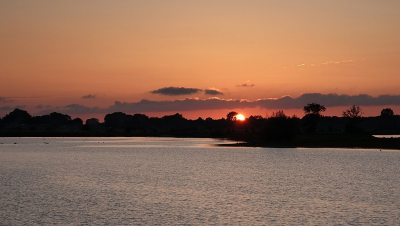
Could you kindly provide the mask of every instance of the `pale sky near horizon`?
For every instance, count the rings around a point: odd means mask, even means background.
[[[2,0],[0,4],[0,117],[19,105],[31,113],[46,111],[61,111],[69,105],[91,108],[90,114],[104,114],[105,110],[96,112],[97,108],[106,109],[118,102],[137,103],[144,99],[152,101],[181,100],[188,98],[205,100],[214,96],[224,100],[245,99],[252,101],[269,98],[280,98],[286,95],[296,98],[306,93],[332,94],[355,96],[365,94],[375,97],[388,94],[397,100],[389,105],[397,109],[400,104],[400,1],[346,0],[319,1],[315,0],[249,1],[213,1],[209,0],[195,1],[127,1],[117,0],[57,1],[47,0],[25,1]],[[199,91],[178,95],[163,92],[165,87],[182,87]],[[140,113],[144,108],[131,108],[133,113]],[[388,105],[375,103],[380,109]],[[348,102],[334,106],[349,106]],[[206,89],[217,91],[207,94]],[[227,115],[225,108],[220,115]],[[76,115],[83,114],[78,108]],[[180,112],[181,108],[177,107],[175,112]],[[264,113],[269,110],[262,107]],[[158,108],[155,112],[164,112]]]

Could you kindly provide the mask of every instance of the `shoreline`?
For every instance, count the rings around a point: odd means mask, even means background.
[[[359,149],[400,150],[400,138],[378,138],[371,135],[336,135],[332,136],[326,135],[303,135],[293,140],[273,141],[267,141],[259,139],[253,140],[246,140],[232,139],[232,141],[236,141],[238,143],[228,144],[221,144],[217,146],[244,147],[250,147],[273,148],[338,148]]]
[[[375,147],[364,147],[336,146],[291,146],[279,145],[275,146],[263,145],[254,145],[249,143],[243,142],[241,143],[222,144],[218,144],[214,146],[227,147],[244,147],[263,148],[274,148],[278,149],[295,148],[310,148],[315,149],[313,148],[320,149],[366,149],[385,150],[391,150],[400,151],[400,148],[392,147],[379,147],[381,148]]]
[[[338,148],[359,149],[400,150],[400,137],[384,138],[380,138],[364,134],[353,135],[349,134],[325,134],[299,135],[295,138],[290,140],[267,140],[259,138],[237,137],[239,136],[231,137],[194,136],[182,136],[166,135],[128,136],[108,136],[104,134],[101,135],[97,134],[76,134],[72,133],[36,134],[29,133],[31,134],[0,134],[0,137],[14,137],[18,138],[27,137],[35,137],[39,138],[52,137],[125,137],[162,137],[185,138],[203,138],[227,140],[236,143],[229,143],[217,144],[214,146],[227,147],[249,147],[272,148]]]

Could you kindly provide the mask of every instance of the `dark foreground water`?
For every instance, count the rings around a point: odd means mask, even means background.
[[[135,138],[0,138],[0,216],[0,225],[51,225],[55,224],[86,225],[283,225],[400,225],[400,152],[383,150],[321,149],[228,148],[208,146],[221,141],[209,139]]]

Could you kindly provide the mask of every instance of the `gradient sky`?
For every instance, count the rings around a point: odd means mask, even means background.
[[[174,1],[88,0],[84,1],[22,0],[1,0],[0,8],[0,117],[17,107],[23,108],[33,115],[56,111],[86,118],[93,116],[102,119],[106,113],[111,113],[115,110],[123,110],[127,113],[142,113],[158,116],[178,111],[188,118],[212,116],[216,118],[225,117],[228,110],[236,110],[255,115],[265,115],[276,109],[284,109],[288,112],[302,115],[301,106],[318,99],[301,99],[303,94],[319,94],[327,98],[331,94],[348,97],[348,101],[340,102],[340,98],[320,104],[327,106],[327,114],[338,114],[352,104],[364,105],[365,115],[377,115],[383,107],[390,107],[399,115],[400,108],[400,0],[333,0],[329,1],[307,0],[245,1],[241,0],[221,1]],[[259,99],[280,98],[288,95],[300,103],[293,105],[269,105],[257,104]],[[206,99],[216,97],[228,105],[220,104],[210,107]],[[368,94],[370,102],[357,102],[360,94]],[[180,105],[173,108],[162,109],[174,100],[179,100]],[[252,105],[234,105],[234,100],[248,100]],[[148,100],[153,107],[139,107],[142,100]],[[185,98],[197,100],[193,105],[186,105]],[[383,94],[392,101],[378,102]],[[125,102],[130,108],[118,108],[118,103]]]

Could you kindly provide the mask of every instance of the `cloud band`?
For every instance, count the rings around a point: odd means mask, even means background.
[[[142,100],[138,102],[130,102],[132,103],[116,101],[113,105],[106,108],[90,107],[78,104],[71,104],[57,109],[57,111],[68,114],[91,114],[119,112],[133,113],[148,112],[164,112],[175,111],[177,112],[186,111],[209,110],[247,108],[251,108],[258,107],[266,109],[301,109],[308,103],[316,102],[325,106],[325,107],[348,106],[354,105],[365,106],[375,106],[400,105],[400,95],[382,95],[377,97],[373,97],[365,94],[355,95],[353,96],[347,95],[327,94],[313,93],[306,93],[308,94],[303,94],[296,98],[286,96],[279,98],[260,99],[255,101],[241,100],[235,100],[215,98],[203,99],[204,100],[188,98],[180,100],[166,101],[158,101]],[[50,108],[40,113],[47,113],[52,111]]]

